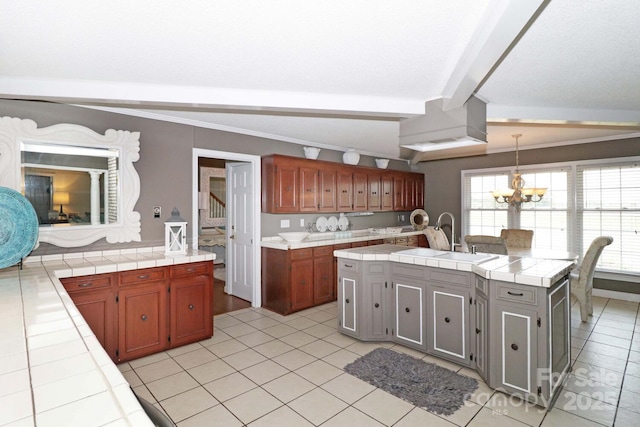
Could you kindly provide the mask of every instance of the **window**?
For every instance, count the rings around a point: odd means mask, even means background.
[[[463,203],[463,234],[476,234],[499,235],[502,228],[534,229],[533,247],[573,251],[583,255],[595,237],[608,234],[614,238],[613,244],[604,251],[598,263],[598,269],[614,272],[640,274],[640,157],[602,161],[578,162],[529,166],[520,168],[527,187],[547,187],[547,192],[541,202],[523,204],[520,212],[504,203],[499,203],[490,195],[490,190],[510,187],[512,169],[500,169],[462,171]]]

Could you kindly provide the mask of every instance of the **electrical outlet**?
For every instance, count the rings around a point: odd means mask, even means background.
[[[300,227],[305,227],[305,221],[304,219],[300,219]]]
[[[161,207],[159,206],[154,206],[153,209],[153,218],[160,218],[161,214]]]
[[[280,228],[289,228],[290,226],[290,220],[286,219],[280,221]]]

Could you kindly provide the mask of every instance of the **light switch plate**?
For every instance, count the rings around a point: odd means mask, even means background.
[[[286,219],[280,221],[280,228],[289,228],[290,226],[290,220]]]

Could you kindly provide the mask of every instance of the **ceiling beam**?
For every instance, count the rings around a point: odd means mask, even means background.
[[[549,0],[531,0],[525,1],[493,0],[487,8],[484,14],[451,75],[443,91],[443,107],[445,111],[461,107],[476,90],[481,83],[510,49],[537,16],[540,9],[544,7]]]

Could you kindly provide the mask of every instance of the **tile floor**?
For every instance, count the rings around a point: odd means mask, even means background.
[[[479,389],[465,405],[451,416],[439,416],[414,406],[353,377],[341,370],[345,365],[381,345],[410,354],[477,378],[476,372],[394,344],[362,343],[336,332],[336,304],[332,303],[284,317],[266,310],[249,308],[216,316],[214,338],[119,365],[121,370],[136,392],[166,412],[179,427],[210,426],[359,426],[537,426],[639,426],[640,422],[640,323],[637,303],[594,297],[594,316],[589,323],[580,323],[577,302],[572,304],[572,347],[573,371],[553,410],[547,411],[490,389],[481,380]]]

